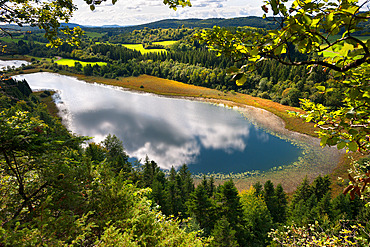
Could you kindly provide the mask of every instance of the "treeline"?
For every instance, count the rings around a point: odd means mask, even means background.
[[[87,27],[82,28],[87,31],[100,32],[110,32],[114,33],[127,32],[131,32],[135,30],[141,30],[145,28],[156,29],[170,29],[168,28],[176,29],[183,26],[187,28],[211,28],[215,26],[226,27],[235,27],[246,26],[258,28],[263,28],[271,30],[276,28],[277,26],[276,20],[268,18],[264,18],[258,17],[251,16],[247,17],[241,17],[225,19],[221,18],[197,19],[183,19],[185,20],[172,19],[162,20],[146,24],[126,27]]]
[[[192,36],[196,32],[199,30],[181,27],[177,28],[171,28],[165,29],[159,28],[155,29],[151,29],[147,27],[142,28],[144,29],[139,30],[135,30],[131,32],[117,33],[112,32],[108,32],[100,38],[96,39],[99,41],[104,42],[108,41],[109,43],[118,44],[123,44],[127,43],[132,44],[145,44],[160,41],[173,40],[177,41],[182,39],[186,37]]]

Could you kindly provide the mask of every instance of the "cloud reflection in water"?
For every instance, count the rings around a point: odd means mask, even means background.
[[[121,139],[128,154],[139,159],[144,159],[146,155],[157,162],[160,167],[167,169],[173,166],[177,167],[185,163],[196,166],[208,167],[208,171],[224,171],[230,168],[232,172],[237,168],[242,170],[257,169],[267,164],[271,167],[276,158],[258,164],[265,152],[263,148],[271,150],[275,148],[265,146],[271,140],[270,135],[256,128],[241,116],[237,111],[204,103],[179,99],[159,97],[153,95],[128,92],[102,85],[90,84],[80,81],[75,78],[48,73],[37,73],[35,74],[17,76],[18,79],[26,78],[32,89],[57,89],[69,116],[68,125],[73,132],[80,134],[94,137],[95,142],[101,142],[108,133],[114,134]],[[277,151],[280,156],[293,151],[282,146]],[[258,157],[249,157],[253,155]]]

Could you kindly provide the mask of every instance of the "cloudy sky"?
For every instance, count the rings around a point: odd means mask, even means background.
[[[142,24],[164,19],[174,18],[178,19],[195,18],[227,18],[247,16],[262,16],[262,9],[261,11],[262,0],[191,0],[193,7],[179,8],[176,12],[163,4],[163,0],[118,0],[115,5],[111,5],[111,0],[107,0],[107,2],[103,3],[92,12],[88,5],[82,0],[73,1],[77,4],[78,9],[75,13],[73,19],[69,22],[85,25],[92,25],[96,26],[109,25],[119,25],[121,26]]]

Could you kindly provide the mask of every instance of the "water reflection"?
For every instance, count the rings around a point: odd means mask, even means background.
[[[124,142],[124,146],[128,154],[141,160],[147,155],[154,160],[163,168],[167,169],[173,166],[177,167],[185,163],[195,172],[241,172],[254,169],[265,170],[277,165],[289,163],[296,160],[300,151],[292,145],[255,127],[241,115],[237,111],[204,103],[179,99],[164,98],[148,94],[142,94],[123,91],[119,89],[101,85],[85,83],[74,78],[50,73],[38,73],[34,74],[17,76],[18,79],[27,79],[32,89],[51,89],[58,90],[60,99],[58,106],[63,110],[65,122],[70,130],[76,133],[94,137],[95,142],[101,142],[107,134],[111,133],[116,135]]]
[[[5,70],[9,68],[7,67],[12,68],[17,68],[22,66],[23,65],[29,65],[30,63],[26,61],[22,60],[0,60],[0,70]]]

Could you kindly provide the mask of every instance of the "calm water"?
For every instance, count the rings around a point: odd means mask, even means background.
[[[31,64],[30,63],[26,61],[22,60],[0,60],[0,71],[3,70],[7,69],[8,67],[13,68],[13,65],[16,69],[17,68],[22,66],[22,64],[27,65]]]
[[[111,133],[116,135],[123,141],[126,152],[131,156],[143,160],[147,154],[151,159],[156,161],[160,167],[167,169],[172,166],[177,167],[185,163],[189,165],[190,170],[195,173],[200,172],[211,172],[234,173],[252,170],[267,170],[275,166],[287,164],[296,161],[301,153],[300,149],[288,142],[265,132],[252,124],[236,110],[200,102],[186,100],[161,97],[149,94],[134,93],[107,86],[95,84],[89,84],[72,77],[49,73],[38,73],[34,74],[16,76],[17,79],[27,79],[32,89],[50,89],[57,90],[59,94],[58,107],[62,110],[65,123],[72,132],[93,137],[95,142],[101,142],[107,134]]]

